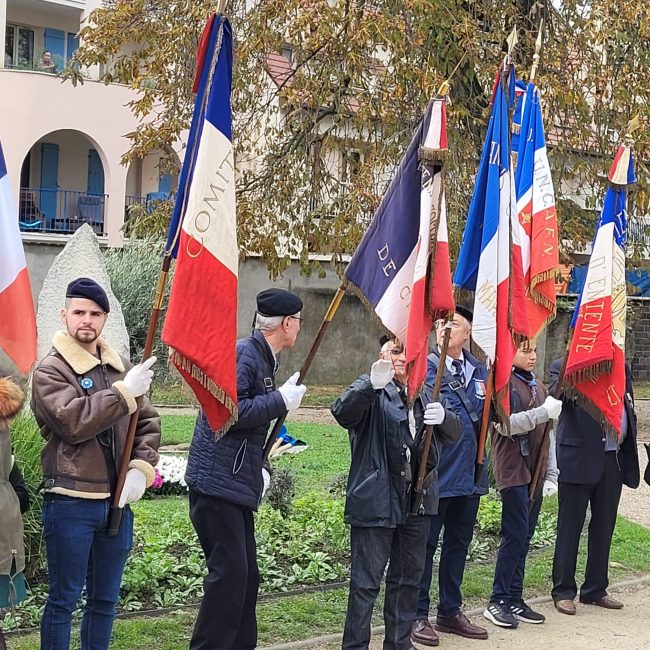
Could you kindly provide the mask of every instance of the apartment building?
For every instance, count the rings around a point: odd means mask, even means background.
[[[101,5],[101,0],[0,0],[0,44],[5,55],[0,61],[0,138],[19,213],[20,226],[26,241],[63,241],[83,223],[88,223],[110,246],[121,242],[121,229],[129,206],[135,202],[149,206],[154,199],[165,197],[176,189],[177,178],[159,172],[159,153],[123,166],[120,159],[130,146],[126,135],[138,125],[127,104],[136,96],[127,86],[99,82],[100,69],[84,69],[85,82],[76,86],[59,78],[59,74],[79,44],[77,35],[91,11]]]

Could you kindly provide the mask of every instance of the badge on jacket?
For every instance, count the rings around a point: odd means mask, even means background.
[[[486,393],[485,382],[481,379],[474,379],[475,392],[475,396],[479,399],[485,399]]]
[[[89,377],[85,377],[80,380],[80,384],[83,389],[87,390],[93,387],[94,383],[92,379]]]

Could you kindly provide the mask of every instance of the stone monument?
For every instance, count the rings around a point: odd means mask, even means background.
[[[129,358],[129,339],[121,307],[112,291],[109,279],[97,238],[90,225],[84,223],[72,236],[62,251],[55,259],[44,281],[38,300],[37,319],[37,348],[38,360],[46,355],[51,348],[51,342],[55,332],[63,328],[60,313],[64,305],[66,288],[71,281],[79,277],[88,277],[93,279],[103,287],[108,295],[110,306],[110,313],[101,336],[120,354]]]

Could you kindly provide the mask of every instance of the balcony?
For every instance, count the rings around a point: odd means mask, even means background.
[[[71,234],[87,222],[99,236],[104,234],[105,210],[107,195],[67,190],[28,187],[20,189],[19,216],[20,231],[31,233],[44,233]]]

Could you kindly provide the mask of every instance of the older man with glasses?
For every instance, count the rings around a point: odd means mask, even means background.
[[[239,419],[225,434],[212,431],[202,412],[198,417],[189,453],[186,480],[189,490],[190,516],[205,554],[208,574],[204,582],[204,594],[190,644],[191,650],[228,650],[236,648],[255,648],[257,641],[256,606],[259,584],[254,527],[254,515],[270,478],[263,468],[263,449],[271,422],[300,406],[307,387],[297,384],[299,373],[295,373],[282,385],[276,388],[277,357],[280,352],[293,347],[300,331],[302,300],[294,293],[280,289],[268,289],[257,294],[253,333],[237,341],[236,362]]]
[[[370,375],[363,374],[334,403],[331,410],[338,423],[349,430],[351,449],[351,463],[346,494],[345,519],[351,527],[351,574],[348,606],[342,648],[369,648],[372,610],[388,563],[384,609],[385,631],[384,649],[406,650],[411,647],[410,634],[416,607],[431,516],[436,512],[438,497],[437,477],[438,445],[452,443],[460,434],[460,420],[440,402],[433,402],[431,388],[426,388],[410,402],[406,396],[407,375],[406,358],[402,344],[393,338],[383,337],[379,359],[372,364]],[[417,515],[410,515],[420,457],[427,452],[427,472],[424,483],[425,494],[421,510]],[[433,442],[428,451],[422,449],[425,425],[435,425]]]

